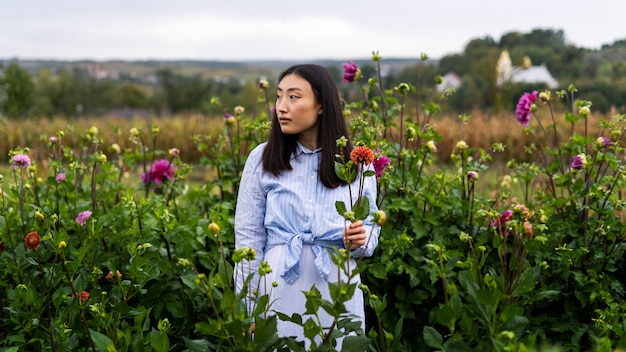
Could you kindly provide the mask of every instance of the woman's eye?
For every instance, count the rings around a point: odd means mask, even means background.
[[[299,97],[296,95],[290,95],[289,98],[292,99],[296,99]]]

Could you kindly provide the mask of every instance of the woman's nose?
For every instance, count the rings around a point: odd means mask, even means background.
[[[276,107],[277,111],[282,112],[288,111],[287,110],[287,106],[282,99],[279,99],[276,103]]]

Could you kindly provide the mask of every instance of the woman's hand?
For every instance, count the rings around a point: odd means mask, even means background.
[[[352,223],[344,229],[343,236],[345,248],[349,250],[354,250],[360,247],[365,245],[367,237],[365,228],[362,221],[358,219],[358,221]]]

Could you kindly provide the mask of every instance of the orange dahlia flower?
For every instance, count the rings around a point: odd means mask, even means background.
[[[365,163],[367,165],[371,164],[375,158],[375,153],[369,148],[365,146],[357,146],[351,151],[350,156],[351,160],[356,164],[361,164]]]

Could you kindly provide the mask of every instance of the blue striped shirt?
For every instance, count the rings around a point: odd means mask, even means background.
[[[299,262],[302,246],[306,244],[311,245],[316,257],[315,264],[321,277],[327,280],[331,269],[332,262],[327,248],[344,248],[342,234],[346,224],[343,216],[339,215],[335,207],[335,201],[343,201],[349,209],[351,201],[348,186],[341,186],[334,189],[326,188],[319,179],[318,172],[321,154],[319,149],[312,151],[298,144],[297,155],[291,159],[292,171],[284,171],[277,177],[262,170],[262,155],[266,142],[252,150],[247,159],[242,176],[238,197],[235,218],[235,248],[252,248],[256,250],[256,259],[252,264],[252,272],[255,272],[266,251],[276,245],[287,245],[283,268],[271,268],[279,271],[282,278],[290,284],[296,280],[300,271]],[[372,228],[371,215],[364,222],[368,236],[367,245],[352,252],[352,257],[371,256],[378,243],[379,227]],[[376,182],[374,177],[365,177],[364,194],[370,201],[370,214],[376,211]],[[356,198],[359,183],[357,179],[352,186],[353,197]]]

